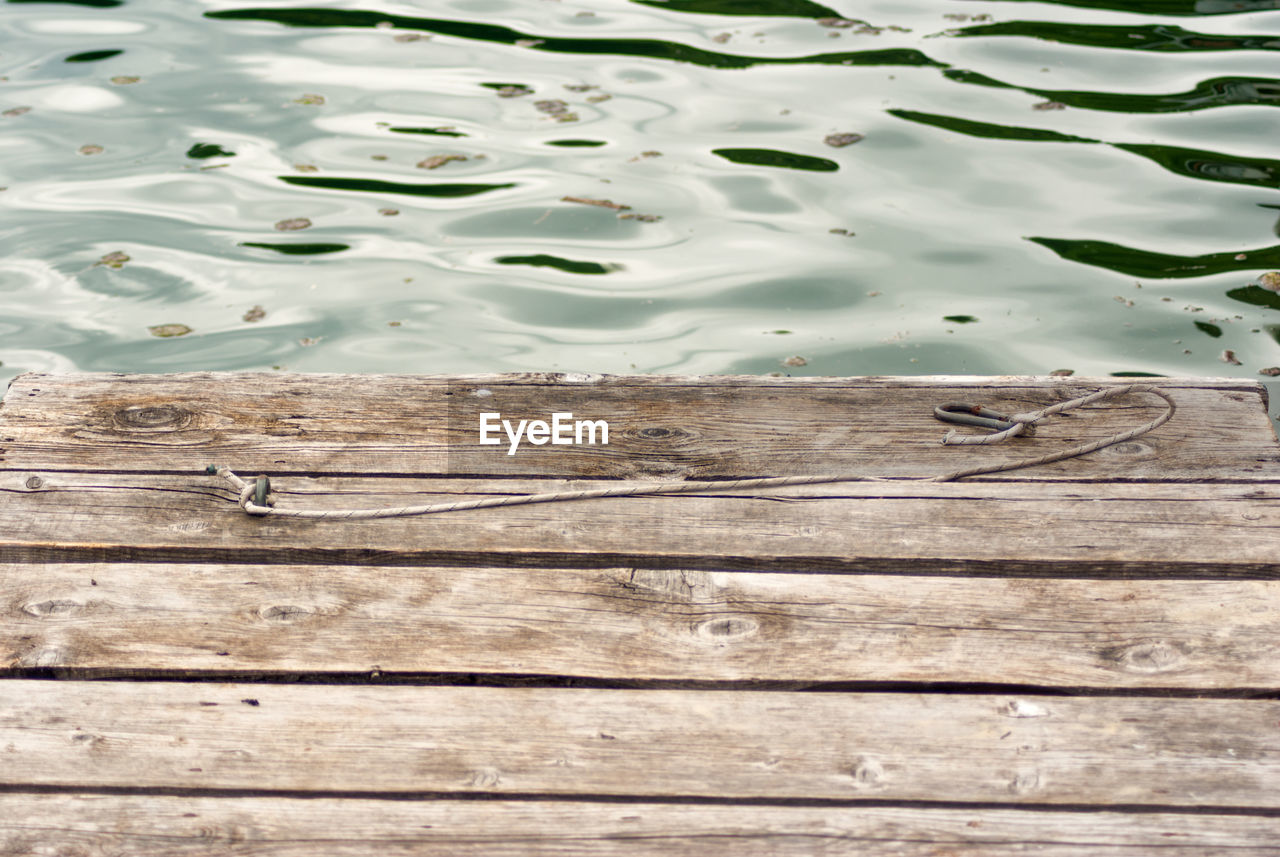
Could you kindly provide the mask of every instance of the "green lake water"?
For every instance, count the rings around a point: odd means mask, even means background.
[[[1279,402],[1280,385],[1259,372],[1280,365],[1280,274],[1279,174],[1280,0],[809,2],[802,0],[464,0],[352,3],[7,0],[0,13],[0,383],[23,371],[287,370],[305,372],[471,373],[528,370],[819,375],[1024,374],[1235,376],[1266,381]]]

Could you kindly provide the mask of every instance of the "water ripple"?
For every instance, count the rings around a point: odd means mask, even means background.
[[[1280,84],[1272,63],[1277,2],[1179,1],[866,5],[864,21],[808,0],[637,0],[624,4],[543,3],[387,0],[377,8],[189,6],[156,0],[10,4],[0,23],[0,243],[0,376],[33,369],[258,369],[463,372],[547,369],[814,374],[1017,373],[1069,368],[1081,373],[1255,374],[1280,362],[1280,298],[1262,274],[1280,266],[1276,237],[1280,163],[1271,144]],[[1220,363],[1224,347],[1244,365]]]

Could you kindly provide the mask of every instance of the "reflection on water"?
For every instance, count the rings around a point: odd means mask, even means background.
[[[1252,377],[1280,362],[1280,259],[1275,230],[1280,168],[1272,142],[1279,101],[1280,0],[1128,0],[812,3],[805,0],[634,0],[630,2],[453,0],[250,5],[220,0],[196,7],[153,0],[9,0],[0,6],[0,331],[0,373],[74,369],[140,371],[281,367],[301,371],[475,372],[532,369],[816,374],[1027,373],[1234,375]]]
[[[1280,9],[1280,0],[1052,0],[1059,5],[1120,12],[1131,12],[1146,15],[1169,16],[1220,15],[1235,14]],[[999,0],[1008,3],[1034,3],[1042,0]]]

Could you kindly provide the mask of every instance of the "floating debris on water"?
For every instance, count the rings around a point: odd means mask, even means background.
[[[802,356],[796,355],[792,355],[780,361],[781,365],[788,367],[801,367],[808,364],[808,360]]]
[[[298,340],[298,344],[304,347],[310,347],[318,344],[324,337],[305,337]]]
[[[1219,358],[1223,362],[1228,364],[1238,366],[1243,364],[1236,356],[1233,350],[1228,349],[1223,351]]]
[[[399,321],[390,321],[386,323],[390,327],[400,327],[403,323]]]
[[[871,290],[866,293],[866,297],[872,297],[872,298],[880,296],[882,292],[878,290]]]
[[[458,154],[448,154],[444,155],[435,155],[427,158],[417,163],[415,167],[426,169],[435,169],[443,165],[453,161],[466,161],[468,157]]]
[[[1050,372],[1050,376],[1067,377],[1074,375],[1074,369],[1057,369]]]
[[[179,337],[192,333],[192,328],[184,324],[174,323],[151,326],[148,327],[148,331],[154,336],[164,338]]]
[[[539,39],[517,39],[513,44],[517,47],[526,48],[531,48],[539,46],[545,43],[545,40]]]
[[[1032,109],[1040,111],[1057,110],[1062,110],[1066,108],[1065,104],[1061,102],[1051,101],[1037,103],[1032,105]]]
[[[954,315],[944,316],[942,320],[960,324],[975,323],[979,321],[978,317],[971,315]]]
[[[632,220],[649,223],[662,221],[662,216],[658,215],[648,214],[628,213],[630,214],[622,214],[618,215],[618,219],[625,220]]]
[[[130,85],[140,82],[141,78],[137,76],[120,75],[118,76],[113,76],[110,80],[111,83],[117,85]]]
[[[1261,287],[1268,290],[1280,292],[1280,272],[1268,272],[1263,274],[1258,278],[1258,282]]]
[[[593,95],[586,98],[587,103],[601,103],[609,100],[613,97],[611,94],[603,93]]]
[[[319,166],[312,164],[293,164],[293,169],[298,172],[305,173],[315,173],[319,172]]]
[[[711,41],[720,44],[727,43],[732,38],[732,34],[728,32],[722,32],[711,37]]]
[[[1276,376],[1280,376],[1280,367],[1269,367],[1259,370],[1259,374],[1272,377]]]
[[[102,265],[114,269],[118,269],[122,268],[124,264],[130,261],[130,257],[125,253],[121,251],[114,251],[101,257],[94,265]]]
[[[243,315],[242,320],[249,323],[261,321],[266,315],[265,309],[260,305],[255,305]]]
[[[31,106],[19,106],[0,112],[0,116],[11,118],[23,115],[31,111]]]
[[[992,16],[988,14],[977,14],[971,15],[964,13],[944,13],[943,17],[948,20],[962,22],[968,20],[975,22],[984,22],[992,20]]]
[[[278,231],[296,231],[305,229],[312,226],[312,222],[306,217],[301,217],[282,220],[275,223],[274,228]]]
[[[829,229],[829,233],[849,237],[855,237],[855,233],[852,231],[845,228],[837,227]]]
[[[607,199],[595,199],[572,196],[563,196],[560,201],[575,203],[597,206],[607,208],[614,210],[629,210],[632,206],[615,203]]]
[[[866,24],[863,21],[838,17],[824,17],[816,19],[816,23],[823,27],[844,29],[852,27],[859,24]]]
[[[398,34],[393,37],[394,42],[407,43],[422,40],[428,40],[432,37],[428,34],[414,33],[405,33],[401,34]]]
[[[599,85],[587,84],[565,84],[563,88],[571,92],[579,93],[588,91],[598,89]]]
[[[1135,305],[1133,300],[1132,300],[1118,295],[1114,297],[1114,300],[1126,306],[1131,308]]]
[[[533,104],[538,111],[553,117],[560,122],[578,121],[578,117],[576,113],[569,112],[569,105],[562,100],[556,99],[539,100]]]
[[[294,103],[305,105],[323,105],[327,102],[324,96],[317,94],[308,93],[303,95],[298,98],[294,99]]]
[[[523,84],[508,84],[486,83],[481,85],[493,89],[498,97],[505,98],[512,98],[532,94],[534,90]]]
[[[393,208],[380,208],[378,211],[379,214],[383,216],[396,216],[400,214],[400,210]]]
[[[848,132],[850,133],[835,133],[825,136],[824,141],[827,145],[838,148],[859,142],[865,138],[863,134]]]
[[[1248,258],[1246,253],[1238,253],[1233,257],[1235,261],[1244,261]]]
[[[104,147],[94,144],[84,144],[77,150],[80,155],[93,155],[100,154],[105,151]]]

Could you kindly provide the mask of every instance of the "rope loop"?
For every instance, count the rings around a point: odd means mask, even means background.
[[[450,503],[371,509],[325,510],[276,509],[267,475],[246,482],[225,466],[210,464],[204,471],[229,481],[239,492],[238,504],[248,515],[320,519],[362,520],[423,515],[473,509],[611,497],[679,494],[742,489],[866,481],[876,482],[905,481],[947,482],[977,475],[1011,471],[1073,458],[1144,435],[1169,421],[1175,415],[1176,403],[1170,395],[1150,384],[1130,384],[1109,388],[1037,410],[1006,417],[980,406],[954,402],[935,408],[935,416],[943,420],[999,430],[987,435],[958,436],[953,429],[941,440],[944,445],[986,445],[1033,434],[1037,421],[1100,401],[1141,393],[1154,395],[1165,401],[1165,411],[1147,423],[1102,439],[1041,456],[970,467],[935,476],[901,480],[859,475],[834,475],[771,477],[732,480],[692,481],[496,497]]]

